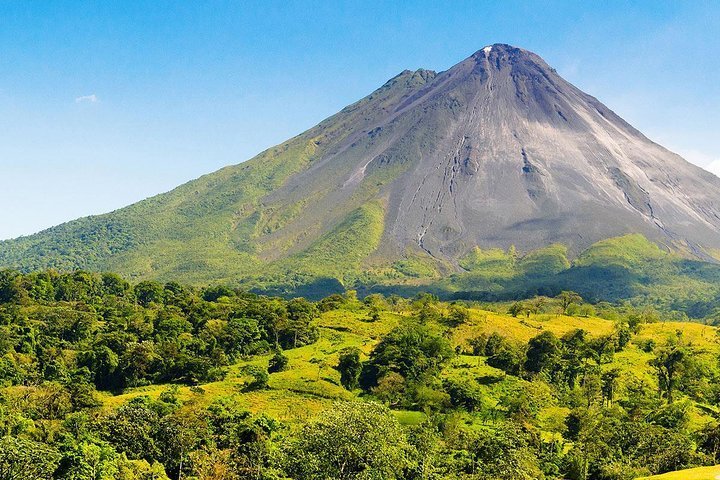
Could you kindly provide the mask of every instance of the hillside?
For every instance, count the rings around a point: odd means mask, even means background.
[[[720,466],[714,466],[712,467],[700,467],[689,469],[648,477],[643,477],[643,480],[717,480],[720,475]]]
[[[699,270],[716,277],[714,266],[698,264],[698,260],[713,262],[720,245],[720,180],[647,139],[597,100],[565,81],[535,53],[502,44],[486,47],[446,71],[404,71],[372,93],[305,132],[245,162],[219,170],[160,195],[108,214],[73,221],[27,237],[0,242],[0,265],[28,271],[44,268],[118,271],[134,279],[180,280],[197,284],[220,281],[271,292],[321,296],[350,286],[362,290],[419,285],[445,293],[477,289],[471,285],[473,268],[480,271],[502,251],[520,259],[508,278],[559,275],[552,282],[589,290],[586,273],[599,266],[597,252],[607,253],[615,238],[640,234],[673,257],[665,267],[693,280]],[[518,282],[503,287],[510,293],[534,288],[532,282]],[[601,285],[598,298],[614,299],[618,294]],[[458,280],[451,285],[437,280],[454,274]],[[621,282],[636,283],[634,271]],[[619,286],[624,295],[635,286]],[[503,284],[491,278],[492,287]]]
[[[259,297],[220,286],[198,289],[178,284],[128,283],[116,275],[37,273],[17,276],[4,271],[0,279],[0,414],[0,473],[6,478],[132,480],[192,478],[197,480],[366,478],[487,480],[492,479],[628,479],[718,463],[720,346],[717,327],[668,321],[651,310],[625,306],[589,305],[568,291],[554,298],[538,297],[523,303],[442,303],[427,294],[411,299],[373,295],[360,302],[351,292],[316,302]]]

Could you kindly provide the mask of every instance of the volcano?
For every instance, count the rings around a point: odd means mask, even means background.
[[[200,282],[268,277],[322,276],[340,279],[360,278],[367,272],[385,276],[423,276],[424,269],[445,272],[462,271],[461,260],[476,249],[502,248],[522,254],[552,245],[563,245],[571,259],[598,241],[628,234],[641,234],[667,251],[710,261],[720,247],[720,179],[648,139],[603,104],[563,79],[536,54],[503,43],[485,47],[443,73],[407,69],[364,98],[303,133],[243,163],[221,169],[168,192],[108,214],[76,220],[27,237],[0,242],[0,265],[26,270],[40,268],[115,270],[135,278],[178,279]]]

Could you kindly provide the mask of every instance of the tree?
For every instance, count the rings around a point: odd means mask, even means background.
[[[317,307],[320,312],[325,312],[339,309],[346,304],[346,300],[345,296],[336,293],[324,298],[318,302]]]
[[[463,305],[459,304],[452,304],[449,309],[448,318],[448,322],[451,326],[456,327],[462,324],[467,322],[470,318],[469,309]]]
[[[416,381],[433,374],[453,356],[454,352],[446,339],[434,333],[426,326],[415,324],[409,324],[398,327],[382,338],[370,355],[369,361],[364,364],[361,376],[361,383],[365,389],[369,389],[376,385],[378,380],[389,372],[396,372],[409,381]]]
[[[443,383],[444,390],[449,394],[452,405],[456,407],[461,407],[470,412],[476,411],[482,407],[483,403],[482,395],[478,387],[468,380],[460,380],[446,379]]]
[[[710,424],[704,427],[699,433],[699,448],[705,453],[711,457],[713,465],[720,462],[720,425]]]
[[[530,310],[530,306],[525,302],[521,302],[519,301],[512,304],[508,309],[508,313],[514,317],[518,317],[519,315],[527,313],[529,316]]]
[[[561,308],[563,313],[566,313],[568,308],[572,304],[579,304],[583,302],[583,298],[577,293],[572,291],[563,291],[555,297],[560,303]]]
[[[586,399],[587,405],[589,408],[594,403],[597,398],[602,396],[602,388],[603,386],[601,377],[599,374],[599,367],[596,367],[590,371],[585,373],[582,380],[582,391]]]
[[[339,480],[364,479],[404,479],[403,472],[411,466],[409,458],[412,449],[397,420],[387,408],[375,403],[348,402],[338,403],[318,416],[303,428],[296,438],[291,438],[285,446],[285,470],[291,477],[309,480],[325,480],[330,478]]]
[[[473,355],[478,356],[484,356],[486,347],[488,342],[488,335],[484,333],[477,337],[473,338],[469,341],[470,347],[471,345]]]
[[[630,330],[627,325],[623,324],[617,328],[617,350],[622,351],[626,347],[630,340],[632,335]]]
[[[194,450],[209,443],[211,432],[204,416],[188,407],[184,407],[161,419],[155,432],[156,441],[160,452],[159,456],[169,473],[173,471],[174,477],[178,480],[182,479],[186,466],[186,462],[190,453]]]
[[[442,317],[441,313],[436,302],[427,301],[423,301],[420,305],[418,314],[417,318],[420,323],[423,324],[440,321]]]
[[[617,387],[618,379],[620,375],[620,369],[614,368],[603,373],[601,377],[601,392],[604,400],[610,407],[614,401],[615,394]]]
[[[93,372],[94,382],[98,389],[114,389],[121,386],[121,381],[115,373],[119,365],[119,358],[117,354],[107,346],[96,344],[91,351],[80,353],[78,360],[79,365],[88,367],[91,372]]]
[[[284,355],[279,349],[274,354],[269,361],[268,368],[268,373],[274,373],[282,371],[286,369],[289,362],[288,357]]]
[[[243,356],[253,353],[254,345],[262,338],[257,320],[243,317],[244,318],[232,318],[228,320],[221,332],[219,340],[225,351],[230,357]]]
[[[118,462],[123,460],[110,445],[103,443],[99,444],[87,442],[79,442],[63,446],[63,456],[58,469],[54,472],[55,478],[59,478],[71,480],[90,479],[114,479],[118,477]]]
[[[650,365],[655,368],[658,378],[658,383],[661,391],[661,395],[664,395],[668,403],[672,403],[673,399],[673,393],[677,385],[683,368],[687,361],[687,353],[684,348],[676,346],[660,350],[654,359],[650,361]]]
[[[578,377],[585,377],[589,368],[589,360],[593,359],[596,363],[600,363],[600,355],[595,352],[591,347],[592,344],[598,342],[598,338],[589,344],[587,340],[587,332],[582,329],[575,329],[568,332],[562,337],[561,341],[563,349],[562,355],[564,371],[564,380],[571,389],[575,386]],[[602,344],[597,344],[598,350],[603,351]]]
[[[120,276],[114,273],[106,272],[101,275],[102,286],[105,294],[120,297],[126,296],[130,291],[130,284]]]
[[[560,343],[556,336],[551,331],[545,331],[534,337],[528,343],[528,348],[526,354],[526,358],[524,366],[527,371],[533,373],[539,373],[546,370],[551,370],[555,367],[560,355]]]
[[[243,374],[244,374],[250,377],[249,381],[245,383],[244,389],[248,391],[261,390],[268,388],[268,383],[269,377],[267,372],[256,365],[247,365],[243,370]]]
[[[2,269],[0,272],[0,303],[20,303],[27,297],[27,293],[22,286],[22,276],[16,271],[6,269]]]
[[[129,459],[137,460],[144,459],[151,461],[158,454],[153,436],[159,421],[159,416],[152,407],[150,401],[147,397],[138,397],[123,405],[105,419],[103,423],[103,430],[105,438],[120,452],[125,453]]]
[[[291,300],[287,304],[287,324],[285,329],[280,332],[280,345],[284,348],[295,348],[315,342],[319,336],[319,330],[311,323],[317,318],[318,314],[317,308],[314,304],[303,298],[296,298]]]
[[[487,338],[484,348],[484,355],[488,357],[493,356],[505,347],[508,343],[507,339],[498,333],[493,331]]]
[[[43,444],[28,440],[6,436],[0,439],[0,479],[5,480],[50,480],[59,463],[60,456],[57,451]]]
[[[514,345],[507,343],[493,355],[487,358],[487,364],[495,368],[502,370],[506,373],[515,376],[519,375],[523,364],[523,352]]]
[[[206,301],[211,302],[216,302],[219,298],[226,297],[235,297],[235,291],[228,287],[223,285],[209,287],[203,290],[202,294],[202,298]]]
[[[470,450],[482,473],[481,479],[497,479],[534,480],[543,477],[538,462],[537,456],[530,445],[533,441],[532,436],[521,428],[510,424],[491,430],[480,431],[472,441]]]
[[[577,408],[570,412],[566,418],[567,438],[573,441],[573,447],[566,459],[567,477],[573,480],[584,480],[595,477],[590,474],[596,469],[598,463],[612,461],[610,436],[619,428],[615,419],[603,417],[604,411],[594,408]]]
[[[350,347],[340,351],[339,362],[337,368],[341,376],[341,384],[348,390],[353,390],[358,387],[360,374],[362,370],[362,364],[360,358],[360,350],[355,347]]]
[[[120,370],[122,379],[122,385],[125,387],[135,387],[147,384],[154,374],[158,372],[161,366],[162,358],[156,353],[154,343],[150,341],[130,343],[119,361],[118,369]]]
[[[135,295],[139,304],[145,307],[149,306],[152,303],[162,303],[164,290],[162,285],[160,283],[152,281],[144,281],[137,284],[134,289]]]
[[[379,400],[387,405],[394,406],[400,404],[405,394],[405,380],[400,374],[393,372],[389,372],[378,380],[377,385],[371,389],[373,395]]]

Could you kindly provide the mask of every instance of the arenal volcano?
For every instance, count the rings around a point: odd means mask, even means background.
[[[109,214],[81,219],[27,237],[0,243],[0,265],[26,269],[48,267],[119,271],[137,278],[182,279],[199,282],[300,275],[357,278],[369,271],[389,277],[403,275],[403,267],[409,260],[444,272],[461,271],[460,260],[477,248],[514,248],[520,254],[556,243],[566,246],[571,258],[599,240],[639,232],[663,248],[708,260],[720,246],[720,179],[649,140],[602,103],[565,81],[535,53],[501,43],[483,48],[445,72],[404,71],[367,96],[305,132],[249,160],[202,177],[165,193]]]

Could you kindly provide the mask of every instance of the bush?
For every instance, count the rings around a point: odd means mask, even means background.
[[[277,351],[271,358],[268,365],[268,373],[274,373],[284,371],[287,367],[289,360],[287,356],[283,355],[281,351]]]
[[[255,365],[248,365],[243,370],[243,375],[251,377],[245,384],[244,389],[247,391],[252,391],[266,389],[268,386],[269,375],[265,370]]]

